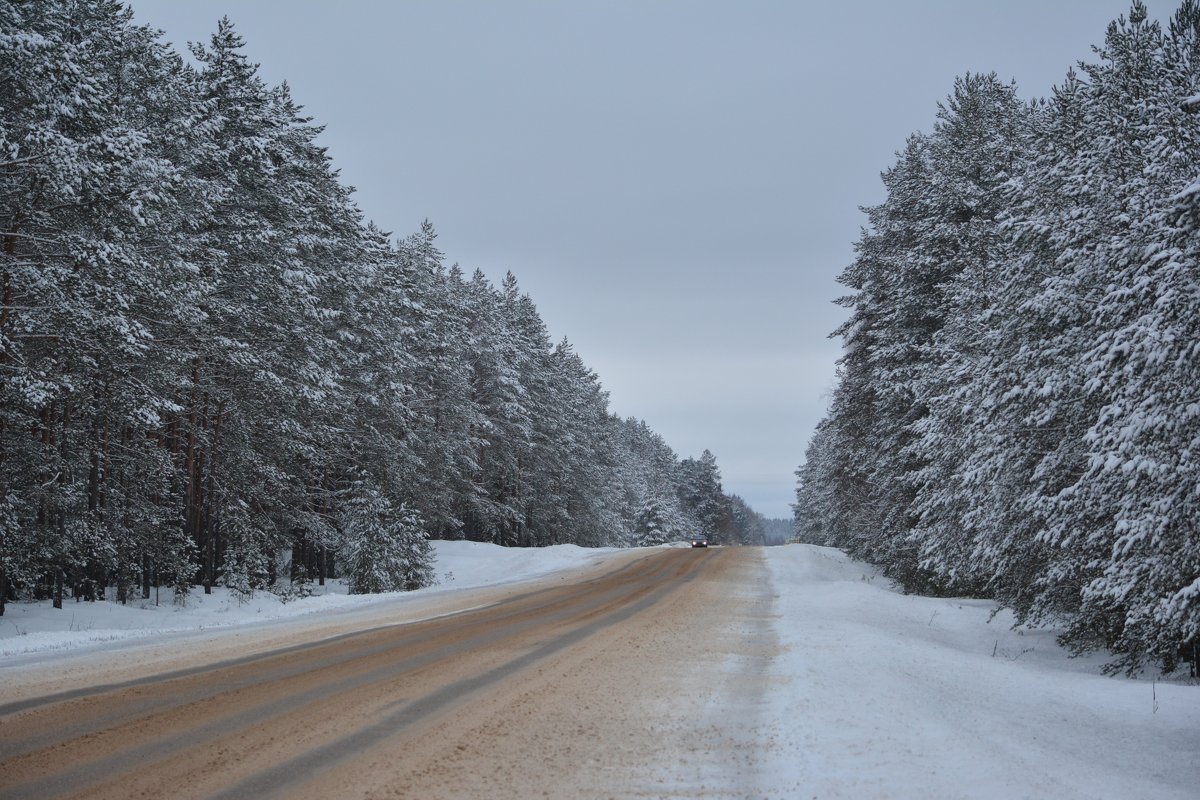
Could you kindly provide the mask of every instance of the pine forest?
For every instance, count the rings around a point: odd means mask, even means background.
[[[797,473],[796,526],[801,541],[835,545],[876,564],[910,592],[991,598],[1015,610],[1019,622],[1059,624],[1063,641],[1077,651],[1110,649],[1114,672],[1197,665],[1200,646],[1200,4],[1185,0],[1164,24],[1153,21],[1141,1],[1109,27],[1091,59],[1069,70],[1048,98],[1026,103],[996,74],[968,74],[956,80],[930,132],[910,135],[883,176],[887,199],[870,209],[852,262],[840,276],[850,317],[834,334],[844,343],[835,392]]]
[[[511,273],[499,284],[443,261],[432,225],[398,239],[365,220],[319,141],[322,128],[307,116],[286,85],[267,86],[229,19],[185,58],[114,0],[0,2],[0,614],[7,599],[149,598],[152,589],[225,586],[245,597],[262,588],[301,593],[307,584],[340,575],[355,593],[419,588],[434,580],[429,538],[466,538],[508,546],[657,544],[701,530],[718,542],[760,541],[767,522],[737,497],[725,495],[713,454],[681,460],[645,422],[613,416],[603,386],[566,339],[553,343],[537,310]]]

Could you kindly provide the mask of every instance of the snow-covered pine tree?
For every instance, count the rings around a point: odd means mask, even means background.
[[[895,165],[882,176],[889,195],[883,204],[866,210],[870,224],[856,244],[856,259],[838,278],[856,293],[839,301],[852,309],[850,319],[835,332],[844,339],[845,352],[840,362],[840,382],[831,406],[830,425],[838,430],[837,457],[832,469],[838,512],[831,524],[834,541],[856,555],[879,563],[887,573],[912,588],[929,588],[918,567],[918,549],[908,537],[911,526],[911,473],[921,466],[905,451],[912,438],[911,426],[926,413],[916,394],[923,364],[933,337],[945,320],[942,287],[953,275],[952,265],[945,263],[945,243],[934,236],[951,222],[934,188],[937,178],[929,136],[910,136]]]
[[[670,518],[670,513],[661,501],[654,499],[649,499],[642,506],[637,514],[634,526],[634,534],[636,546],[645,547],[661,545],[673,540],[674,536],[672,532],[673,522]]]
[[[596,374],[587,366],[565,337],[553,349],[551,359],[564,437],[559,446],[559,460],[565,469],[560,478],[560,495],[565,502],[553,521],[549,538],[551,543],[573,543],[585,546],[616,545],[626,538],[621,528],[619,483],[614,478],[616,452],[611,437],[612,419],[608,412],[608,395],[603,389]]]
[[[1103,404],[1088,433],[1089,467],[1073,488],[1062,513],[1099,517],[1099,524],[1088,531],[1088,551],[1097,554],[1098,573],[1083,589],[1080,613],[1068,637],[1075,646],[1109,645],[1120,657],[1114,666],[1134,671],[1150,660],[1169,670],[1185,657],[1196,671],[1200,624],[1200,461],[1200,402],[1195,391],[1200,382],[1195,342],[1200,341],[1200,290],[1197,283],[1196,164],[1200,162],[1200,121],[1181,104],[1200,89],[1200,11],[1195,2],[1183,3],[1164,36],[1136,3],[1126,23],[1111,27],[1098,64],[1090,66],[1105,143],[1121,157],[1115,162],[1103,160],[1102,178],[1119,199],[1120,236],[1110,236],[1104,249],[1106,281],[1092,319],[1098,331],[1083,359],[1088,392]]]
[[[543,519],[553,519],[563,502],[555,480],[560,473],[559,453],[561,430],[560,409],[556,404],[551,358],[552,344],[546,327],[529,295],[520,291],[515,276],[509,273],[501,286],[501,306],[513,344],[516,372],[521,390],[519,414],[513,416],[519,438],[510,445],[516,449],[513,470],[512,506],[520,511],[521,516],[513,533],[516,543],[527,546],[537,542]]]
[[[505,545],[516,545],[526,514],[521,487],[521,462],[528,459],[532,422],[527,407],[528,393],[522,381],[532,354],[527,352],[510,315],[516,312],[519,295],[515,278],[509,272],[503,290],[497,291],[479,270],[467,284],[471,343],[472,399],[477,415],[475,469],[472,480],[477,489],[465,511],[464,518],[473,537]]]
[[[724,543],[730,530],[729,518],[730,512],[729,501],[722,488],[720,471],[715,456],[706,448],[699,459],[688,458],[681,462],[679,471],[678,494],[681,508],[693,528],[687,535],[705,534],[714,545]]]
[[[421,467],[412,486],[416,504],[434,535],[446,538],[461,538],[466,535],[463,509],[476,489],[470,478],[477,467],[475,459],[479,444],[472,432],[478,428],[478,415],[471,397],[472,369],[468,355],[470,351],[465,288],[458,268],[444,269],[434,243],[435,231],[427,223],[422,232],[401,246],[401,253],[412,270],[415,289],[412,347],[413,369],[408,381],[412,388],[412,407],[416,415],[409,440]]]
[[[820,545],[830,545],[834,540],[830,525],[837,503],[833,490],[833,472],[837,451],[833,448],[831,439],[837,431],[827,416],[819,422],[806,448],[805,461],[796,471],[797,484],[795,492],[795,502],[792,507],[791,534],[788,538],[798,542]]]
[[[0,150],[9,159],[3,174],[3,309],[0,314],[2,376],[0,491],[16,530],[5,532],[6,567],[27,591],[35,591],[39,574],[53,574],[57,602],[66,580],[90,597],[113,571],[123,591],[147,568],[137,553],[145,547],[144,529],[127,526],[128,519],[155,519],[164,491],[161,472],[140,486],[145,461],[158,464],[151,435],[170,404],[170,360],[157,344],[183,311],[176,288],[187,279],[171,243],[182,220],[189,218],[187,176],[173,160],[194,109],[179,61],[151,31],[131,25],[131,13],[118,2],[92,1],[5,5],[0,60],[6,117]],[[39,553],[14,545],[29,535],[50,547]]]
[[[416,590],[434,583],[433,553],[419,516],[404,504],[394,505],[379,486],[363,478],[355,482],[348,491],[349,496],[341,503],[340,523],[343,539],[341,553],[350,592],[356,594]]]
[[[202,67],[195,75],[196,92],[206,100],[214,145],[197,170],[218,177],[224,190],[197,236],[203,243],[198,301],[202,315],[197,319],[179,426],[184,432],[185,520],[201,555],[201,574],[206,588],[219,578],[226,544],[220,521],[225,514],[245,514],[241,547],[253,540],[266,556],[281,548],[329,537],[323,521],[343,423],[339,416],[342,377],[337,366],[350,363],[349,350],[332,321],[349,295],[343,287],[346,265],[365,257],[360,218],[315,139],[319,133],[292,100],[287,87],[267,88],[243,51],[244,42],[226,18],[206,46],[193,45],[193,54]]]
[[[939,108],[938,119],[929,141],[930,165],[936,178],[925,188],[929,217],[916,245],[929,261],[937,262],[936,285],[924,295],[941,306],[940,319],[928,339],[919,344],[919,364],[910,368],[913,405],[904,454],[908,472],[904,479],[913,492],[909,515],[913,525],[906,538],[918,545],[919,567],[930,589],[965,594],[983,594],[991,574],[975,565],[974,553],[998,533],[988,523],[1004,508],[991,505],[992,494],[1004,483],[977,459],[992,423],[984,398],[991,388],[985,374],[1001,337],[1002,316],[996,312],[997,295],[1007,288],[1002,274],[1008,255],[1000,225],[1012,198],[1008,187],[1022,178],[1029,128],[1027,107],[1018,100],[1015,87],[992,74],[970,74],[957,80],[952,95]]]

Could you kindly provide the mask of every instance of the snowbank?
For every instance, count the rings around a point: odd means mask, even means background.
[[[994,614],[991,602],[904,596],[870,568],[833,549],[792,545],[766,550],[777,603],[775,627],[782,650],[770,667],[779,686],[765,709],[770,731],[764,789],[769,796],[958,798],[963,797],[1195,798],[1200,781],[1200,686],[1102,676],[1103,655],[1073,659],[1055,643],[1052,632],[1013,630],[1010,613]]]
[[[122,605],[111,601],[85,602],[65,601],[62,611],[53,608],[49,600],[35,603],[9,603],[0,622],[0,657],[77,648],[93,644],[242,625],[323,612],[402,602],[436,592],[514,583],[592,564],[619,550],[562,545],[538,549],[506,548],[484,543],[434,541],[438,585],[414,592],[398,592],[369,595],[348,595],[344,582],[328,581],[325,587],[314,586],[314,596],[284,602],[276,595],[262,591],[242,604],[226,589],[217,586],[209,596],[196,587],[182,606],[174,605],[171,592],[164,589],[156,606],[154,598]]]

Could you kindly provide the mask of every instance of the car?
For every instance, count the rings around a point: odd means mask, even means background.
[[[690,541],[693,548],[701,547],[706,548],[708,547],[708,541],[706,535],[700,534],[691,537]]]

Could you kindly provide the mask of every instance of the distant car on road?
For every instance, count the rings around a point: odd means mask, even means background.
[[[691,547],[695,548],[699,547],[708,548],[708,541],[706,535],[701,534],[690,537]]]

